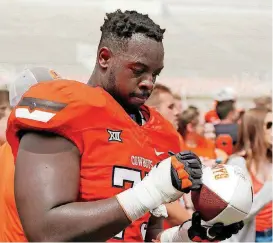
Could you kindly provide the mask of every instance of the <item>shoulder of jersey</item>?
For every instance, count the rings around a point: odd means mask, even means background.
[[[86,105],[98,107],[102,107],[106,105],[106,97],[101,90],[102,89],[91,87],[81,82],[70,80],[53,80],[55,81],[42,82],[35,85],[30,88],[24,95],[19,105],[19,107],[23,100],[27,98],[31,98],[58,103],[62,103],[66,105],[74,104],[76,103],[80,105]]]
[[[67,80],[57,80],[55,81],[41,82],[31,87],[23,96],[18,105],[14,109],[10,118],[10,121],[15,121],[26,128],[26,126],[34,128],[39,128],[43,129],[57,127],[68,124],[72,125],[71,121],[73,121],[73,126],[76,127],[80,125],[82,126],[84,122],[87,118],[96,120],[94,115],[99,110],[101,114],[106,109],[101,109],[107,106],[107,97],[102,89],[91,87],[83,83],[77,81]],[[82,124],[79,124],[80,120]]]

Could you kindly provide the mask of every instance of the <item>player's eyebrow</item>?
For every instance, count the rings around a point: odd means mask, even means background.
[[[129,66],[140,66],[146,70],[150,69],[149,68],[149,66],[143,63],[138,61],[139,62],[134,62],[129,64]],[[164,67],[165,66],[163,66],[159,68],[154,71],[154,73],[158,73],[159,74],[162,70]]]
[[[133,62],[128,65],[130,66],[141,66],[146,69],[150,68],[148,67],[149,66],[141,62]]]

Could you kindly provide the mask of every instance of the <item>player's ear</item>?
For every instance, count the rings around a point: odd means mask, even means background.
[[[98,56],[98,62],[101,67],[101,68],[105,69],[108,68],[110,60],[112,54],[110,50],[106,47],[102,47],[99,51]]]

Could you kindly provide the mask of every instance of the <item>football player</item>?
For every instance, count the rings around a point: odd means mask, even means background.
[[[163,204],[177,200],[185,192],[199,189],[201,185],[201,163],[197,156],[188,152],[180,152],[179,138],[175,129],[155,110],[143,105],[151,93],[157,77],[163,68],[164,51],[162,42],[164,30],[147,16],[133,11],[118,11],[108,14],[101,29],[102,35],[98,48],[96,65],[87,85],[76,81],[66,80],[43,82],[31,87],[23,96],[9,118],[7,137],[16,158],[15,183],[15,197],[20,218],[27,238],[31,241],[118,241],[132,242],[149,241],[156,239],[161,241],[218,240],[226,237],[227,228],[220,226],[207,228],[202,225],[198,217],[179,228],[174,228],[161,232],[161,223],[155,218],[149,222],[149,211]],[[229,234],[236,233],[242,225],[238,222],[229,229]],[[170,150],[176,154],[168,156]]]

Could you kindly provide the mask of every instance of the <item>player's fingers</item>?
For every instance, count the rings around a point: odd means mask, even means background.
[[[185,152],[177,154],[180,158],[186,160],[193,159],[200,160],[198,156],[195,154],[191,152]]]
[[[185,179],[190,177],[195,179],[200,179],[202,175],[202,170],[200,169],[194,169],[187,167],[184,166],[184,164],[177,160],[176,157],[172,157],[172,161],[171,162],[173,167],[177,172],[180,179]]]
[[[223,232],[224,228],[224,224],[220,223],[218,223],[214,224],[211,228],[209,228],[208,232],[211,237],[215,237],[219,235]]]
[[[232,234],[237,234],[239,231],[239,229],[233,229]]]
[[[202,168],[202,164],[201,161],[200,161],[195,158],[191,158],[191,159],[184,160],[188,167],[193,168],[199,169]]]
[[[236,223],[234,227],[238,229],[239,230],[241,230],[244,226],[244,222],[243,221],[239,221],[241,222]]]
[[[231,232],[226,232],[225,235],[225,239],[227,239],[231,238],[232,234]]]
[[[194,191],[200,190],[202,186],[202,182],[201,179],[195,179],[190,181],[194,182],[193,183],[193,184],[190,189]]]
[[[233,234],[237,234],[239,231],[240,230],[242,229],[244,225],[243,221],[240,221],[240,222],[232,224],[228,226],[227,225],[227,230],[233,233]]]
[[[184,156],[194,154],[190,151],[186,150],[187,151],[180,152],[179,155]]]
[[[194,158],[198,160],[199,158],[198,156],[193,153],[189,151],[183,151],[185,152],[181,152],[175,155],[180,159],[183,160],[195,159]]]
[[[189,190],[199,190],[202,184],[201,179],[202,171],[199,169],[194,169],[187,167],[183,166],[185,165],[177,159],[176,156],[172,156],[171,159],[172,168],[173,174],[172,172],[173,177],[174,177],[172,182],[176,189],[181,190],[184,192],[188,193]]]
[[[202,171],[201,169],[185,168],[187,170],[188,174],[190,174],[191,177],[195,179],[200,179],[202,176]]]

